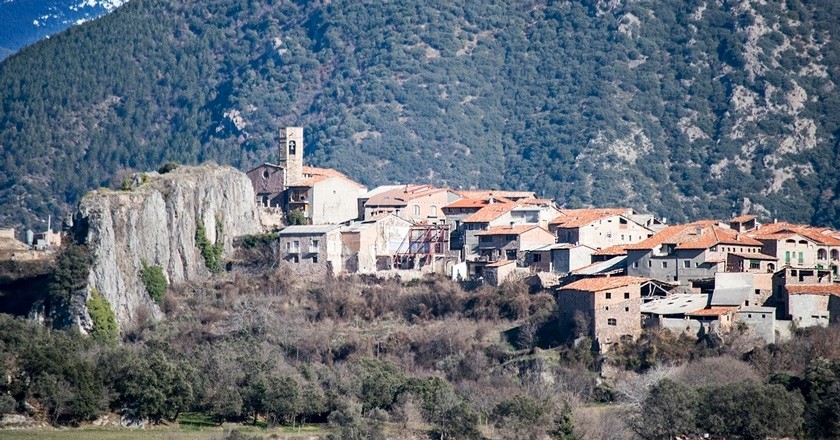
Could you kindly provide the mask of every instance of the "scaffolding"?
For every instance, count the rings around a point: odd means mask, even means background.
[[[431,265],[432,271],[436,271],[436,261],[443,260],[447,257],[446,253],[449,247],[449,240],[450,230],[449,225],[415,225],[410,228],[405,238],[399,247],[393,258],[393,268],[418,270]]]

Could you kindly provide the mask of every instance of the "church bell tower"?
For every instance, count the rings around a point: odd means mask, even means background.
[[[303,127],[287,127],[280,129],[279,146],[280,160],[280,164],[285,170],[285,186],[304,179],[302,170],[303,164]]]

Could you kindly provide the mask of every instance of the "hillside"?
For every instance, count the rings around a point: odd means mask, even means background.
[[[189,164],[209,160],[244,168],[273,158],[277,128],[289,124],[306,126],[306,153],[313,164],[338,168],[367,185],[412,181],[467,187],[531,188],[568,206],[621,204],[658,213],[672,221],[703,216],[725,217],[748,206],[762,216],[839,226],[840,97],[834,91],[840,72],[840,4],[831,0],[744,2],[679,1],[471,2],[461,7],[437,0],[380,2],[345,1],[283,2],[133,0],[114,12],[30,47],[0,65],[0,224],[33,224],[37,218],[64,211],[87,190],[107,183],[110,175],[121,168],[151,169],[169,159]]]
[[[52,0],[46,1],[6,0],[0,3],[0,15],[4,24],[0,29],[0,61],[25,46],[57,33],[73,25],[94,19],[118,7],[125,0]]]

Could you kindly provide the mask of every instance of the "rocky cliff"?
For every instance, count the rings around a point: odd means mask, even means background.
[[[260,227],[251,184],[246,175],[232,168],[213,165],[203,165],[195,167],[181,167],[162,175],[155,173],[140,175],[137,183],[131,190],[117,191],[102,189],[87,194],[81,201],[73,218],[73,230],[78,240],[87,244],[94,258],[89,277],[89,289],[96,289],[109,301],[115,312],[119,325],[123,330],[142,309],[155,318],[161,317],[161,310],[150,297],[140,275],[143,264],[160,266],[171,285],[208,277],[209,273],[195,239],[197,227],[203,225],[209,243],[224,242],[224,256],[231,252],[233,238],[241,235],[259,233]],[[86,326],[82,317],[81,327]]]

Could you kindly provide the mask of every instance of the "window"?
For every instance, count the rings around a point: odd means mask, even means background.
[[[292,140],[288,141],[288,146],[289,154],[293,155],[296,154],[296,141]]]
[[[665,269],[668,267],[667,261],[662,261],[661,264],[662,264],[662,268]]]
[[[611,238],[611,233],[607,233],[606,236],[606,238]]]
[[[419,205],[415,205],[413,207],[415,217],[420,215],[420,209]]]
[[[541,262],[541,259],[542,255],[540,254],[533,254],[532,262]]]
[[[611,299],[611,292],[606,292],[605,297],[607,299]]]
[[[431,205],[429,209],[429,216],[432,217],[437,217],[437,209],[435,205]]]
[[[316,255],[315,254],[312,258],[312,262],[314,263],[318,263],[318,256]]]
[[[312,242],[312,246],[314,247],[318,247],[319,245],[319,240],[315,239],[313,239]]]
[[[493,242],[492,241],[492,236],[484,235],[482,236],[480,236],[480,242],[485,243]]]
[[[624,292],[624,299],[629,299],[630,297],[630,293],[628,292]]]
[[[633,264],[633,268],[638,268],[639,266],[639,262],[637,261],[636,260]]]
[[[689,260],[685,260],[684,263],[684,268],[688,269],[689,268],[691,267],[691,262]]]
[[[605,311],[609,311],[609,306],[605,306]]]
[[[505,236],[505,238],[506,240],[511,241],[516,240],[517,236],[515,235],[509,234]]]
[[[758,260],[750,260],[750,261],[749,265],[750,269],[759,269],[760,267],[760,261]]]
[[[652,266],[652,261],[650,260],[648,260],[648,267],[651,268]]]
[[[625,307],[625,312],[629,312],[630,310],[630,308],[629,307]]]
[[[293,261],[294,263],[298,263],[299,261],[299,257],[296,255],[293,256]]]
[[[610,326],[617,326],[617,320],[614,318],[610,318],[607,320],[607,324]]]
[[[263,179],[268,180],[270,176],[270,173],[268,169],[265,169],[262,174]]]

